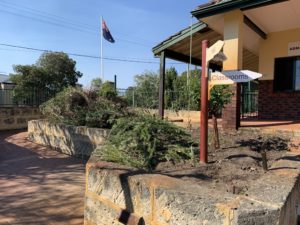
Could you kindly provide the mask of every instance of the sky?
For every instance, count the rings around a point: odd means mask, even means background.
[[[116,74],[118,88],[125,88],[134,85],[134,76],[149,71],[157,72],[159,68],[159,59],[153,57],[152,48],[165,39],[188,26],[197,19],[191,19],[191,11],[208,0],[105,0],[0,0],[0,25],[1,29],[0,40],[0,73],[8,74],[13,72],[13,65],[22,64],[34,64],[43,52],[5,46],[6,45],[22,46],[37,49],[41,49],[100,57],[101,36],[100,29],[102,15],[115,40],[113,44],[103,40],[103,58],[126,60],[120,61],[103,59],[103,68],[105,80],[113,80]],[[76,67],[84,76],[78,81],[86,87],[90,85],[91,80],[101,76],[100,58],[89,58],[70,55],[77,63]],[[167,59],[167,68],[173,66],[180,72],[186,70],[187,66]],[[127,61],[142,61],[143,63]]]

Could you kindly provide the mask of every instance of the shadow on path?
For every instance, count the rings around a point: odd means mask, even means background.
[[[1,192],[0,199],[0,224],[79,224],[83,224],[84,189],[85,187],[85,161],[67,156],[42,146],[37,145],[27,141],[25,132],[0,132],[0,188]]]

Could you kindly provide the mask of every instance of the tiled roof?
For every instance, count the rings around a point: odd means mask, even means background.
[[[169,46],[173,45],[179,41],[180,41],[185,38],[190,36],[192,31],[192,35],[193,34],[202,30],[203,30],[208,27],[206,24],[200,21],[198,21],[190,27],[190,26],[182,30],[171,36],[154,47],[153,47],[152,51],[153,49],[154,54],[157,54],[161,52],[162,50],[163,49],[168,47]]]
[[[196,10],[202,9],[203,8],[207,8],[205,7],[215,5],[227,2],[233,1],[235,0],[211,0],[210,2],[202,4],[203,5],[198,6]]]
[[[286,0],[213,0],[209,2],[201,5],[196,9],[191,12],[193,16],[199,19],[227,12],[238,9],[243,10],[256,7],[263,6],[280,2]]]

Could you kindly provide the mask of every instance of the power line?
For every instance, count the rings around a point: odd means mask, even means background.
[[[69,22],[71,21],[67,18],[63,17],[59,15],[52,14],[48,12],[39,10],[37,9],[31,8],[24,5],[19,4],[19,5],[15,3],[9,2],[2,0],[0,3],[5,4],[11,7],[11,8],[14,7],[14,8],[28,11],[32,13],[33,12],[37,14],[38,14],[44,18],[46,16],[51,18],[52,19],[64,21],[68,23],[73,24],[73,25],[78,26],[78,25],[88,27],[93,29],[93,26],[88,25],[78,21],[73,20],[73,22]]]
[[[109,57],[103,57],[104,60],[117,61],[128,62],[143,63],[154,64],[158,64],[158,62],[153,61],[135,60],[126,59]],[[54,51],[50,50],[42,49],[35,48],[22,46],[0,43],[1,46],[16,48],[29,50],[43,52],[60,52],[58,51]],[[88,55],[84,54],[72,53],[64,52],[67,54],[71,56],[74,56],[88,58],[97,59],[101,59],[101,57],[100,56]]]
[[[21,7],[16,4],[11,3],[4,1],[0,1],[0,5],[4,6],[6,9],[5,11],[4,9],[0,10],[2,12],[22,17],[36,21],[52,25],[69,29],[85,33],[87,33],[95,35],[100,35],[100,32],[96,32],[94,26],[92,26],[74,21],[74,22],[66,18],[57,15],[27,7],[28,6],[21,6]],[[149,45],[142,43],[117,37],[115,39],[119,41],[125,42],[146,47],[150,47]],[[6,10],[10,7],[13,11]],[[31,16],[25,14],[29,12]],[[19,12],[16,12],[17,9]],[[21,13],[20,12],[23,12],[23,14]],[[100,29],[100,26],[99,28],[96,29]]]
[[[132,58],[133,59],[128,58],[124,58],[108,57],[103,57],[104,60],[112,61],[127,62],[135,63],[154,64],[159,64],[159,62],[155,61],[151,61],[147,59],[143,60],[144,59]],[[0,46],[2,46],[20,49],[28,51],[48,52],[62,52],[64,51],[57,51],[42,49],[30,47],[15,45],[10,44],[0,43]],[[71,56],[81,57],[95,59],[101,59],[101,57],[100,56],[90,55],[85,54],[73,53],[65,52],[67,54]],[[168,63],[172,65],[179,64],[185,64],[183,63]],[[10,49],[0,49],[1,50],[6,50],[8,51]]]

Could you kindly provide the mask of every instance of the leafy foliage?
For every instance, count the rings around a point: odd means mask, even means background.
[[[217,85],[213,87],[211,91],[211,97],[209,103],[209,112],[214,115],[216,115],[221,112],[222,108],[227,104],[230,103],[233,93],[230,86],[226,85]]]
[[[217,122],[217,115],[221,113],[223,108],[226,104],[230,103],[233,93],[230,86],[226,85],[217,85],[212,88],[211,93],[211,97],[209,101],[209,111],[212,116],[214,131],[214,145],[215,149],[219,149],[220,147],[219,134]]]
[[[185,159],[191,159],[195,154],[190,148],[193,144],[191,137],[181,128],[160,119],[147,115],[134,113],[128,111],[126,105],[122,99],[110,96],[110,99],[91,93],[87,93],[78,88],[69,87],[41,106],[41,112],[51,121],[55,123],[61,123],[78,126],[84,126],[104,128],[112,128],[109,138],[105,146],[95,151],[95,155],[99,157],[103,160],[121,163],[127,165],[150,170],[154,169],[160,162],[169,161],[176,162]]]
[[[100,78],[96,78],[92,80],[91,83],[91,90],[94,91],[100,91],[101,88],[103,83],[101,79]]]
[[[158,74],[153,72],[148,71],[140,75],[136,75],[135,78],[135,87],[131,87],[126,91],[125,96],[130,106],[138,107],[151,108],[157,108],[158,106],[158,102],[159,78]]]
[[[15,65],[14,68],[15,74],[11,74],[11,81],[16,84],[15,93],[16,99],[26,97],[33,90],[42,91],[48,93],[53,96],[55,94],[61,91],[66,87],[71,86],[75,86],[78,80],[82,76],[82,72],[76,71],[76,62],[72,59],[66,54],[62,52],[46,52],[41,55],[36,64],[32,65]]]
[[[88,110],[85,110],[85,125],[90,127],[111,128],[115,123],[117,119],[127,116],[131,114],[127,110],[125,102],[123,100],[116,97],[108,99],[102,97],[98,97],[95,101],[91,101]]]
[[[117,95],[117,93],[114,87],[114,84],[110,82],[106,81],[108,82],[103,83],[103,84],[100,89],[99,94],[101,96],[105,98],[112,99],[116,97]]]
[[[141,115],[137,116],[133,116],[128,118],[120,118],[112,128],[107,144],[103,148],[95,150],[94,155],[98,157],[102,160],[120,163],[138,168],[141,168],[151,170],[157,166],[159,162],[168,161],[179,161],[183,159],[190,159],[194,153],[191,153],[191,147],[193,144],[191,137],[182,129],[172,124],[149,115]]]
[[[200,70],[194,70],[190,71],[189,79],[187,76],[187,72],[185,72],[179,76],[175,68],[172,67],[166,71],[165,92],[165,107],[168,109],[172,109],[177,110],[184,109],[199,110],[200,102],[200,95],[199,97],[200,89]],[[135,86],[128,89],[125,95],[129,105],[135,107],[154,108],[158,108],[159,82],[159,75],[156,73],[147,71],[143,74],[135,76]]]
[[[115,121],[115,120],[128,114],[125,103],[121,100],[116,97],[110,100],[105,98],[92,95],[88,94],[77,88],[70,87],[59,93],[53,98],[48,101],[42,105],[40,107],[42,114],[46,116],[46,118],[53,122],[57,123],[61,123],[78,126],[84,126],[106,128],[111,128]]]
[[[201,71],[199,70],[191,70],[189,76],[187,72],[183,72],[181,76],[177,77],[177,78],[174,83],[174,89],[176,94],[177,92],[176,100],[169,103],[168,102],[169,108],[179,110],[183,109],[198,110],[200,109],[200,81]]]
[[[82,108],[87,108],[89,103],[88,99],[84,92],[78,89],[70,87],[59,93],[53,98],[41,105],[40,108],[42,114],[51,121],[57,123],[64,123],[74,125],[84,125],[84,118],[81,118],[80,113]]]

